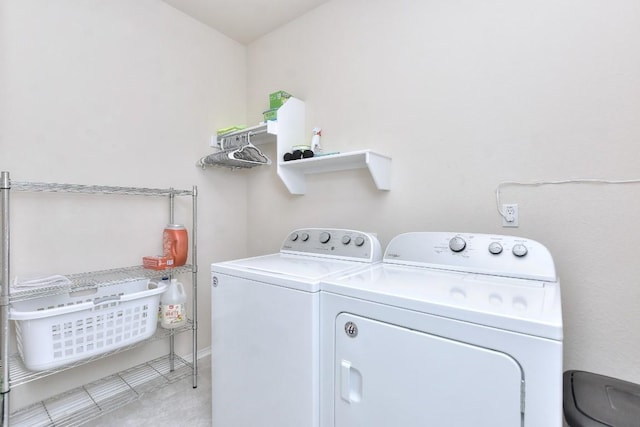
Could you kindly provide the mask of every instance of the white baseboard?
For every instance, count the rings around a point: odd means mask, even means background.
[[[211,348],[210,346],[208,347],[203,349],[199,349],[197,355],[197,359],[199,360],[203,358],[207,357],[211,355]],[[187,361],[191,361],[193,356],[193,353],[192,353],[182,356],[181,354],[180,357]]]

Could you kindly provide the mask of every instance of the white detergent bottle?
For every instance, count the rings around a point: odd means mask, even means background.
[[[186,303],[187,297],[182,283],[178,282],[176,278],[171,280],[167,289],[162,295],[161,300],[161,326],[164,328],[171,329],[183,326],[187,322],[186,311]]]
[[[167,276],[163,276],[161,280],[162,281],[156,282],[168,288],[170,283],[169,281],[169,277]],[[157,321],[161,323],[162,317],[162,302],[159,302],[158,306],[157,315]]]

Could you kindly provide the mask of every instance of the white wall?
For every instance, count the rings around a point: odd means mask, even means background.
[[[229,123],[244,122],[246,109],[246,48],[157,0],[99,0],[81,1],[4,0],[0,7],[0,170],[9,171],[13,180],[146,187],[199,189],[199,348],[210,346],[209,285],[209,265],[212,261],[245,256],[246,177],[241,174],[218,169],[205,170],[195,167],[197,159],[211,151],[208,145],[211,133]],[[11,275],[61,274],[139,265],[142,256],[160,253],[162,229],[168,220],[168,203],[160,199],[83,196],[55,194],[33,195],[13,192],[11,213],[12,225]],[[139,348],[67,373],[12,389],[13,408],[130,366],[168,351],[166,345]],[[191,223],[188,198],[176,200],[178,222]],[[192,353],[187,334],[180,335],[178,354]]]
[[[306,196],[290,196],[272,168],[258,170],[250,177],[249,198],[249,251],[257,254],[275,250],[286,232],[296,226],[333,226],[377,231],[384,245],[394,236],[404,231],[441,230],[515,234],[538,240],[552,250],[562,284],[565,334],[565,368],[590,370],[639,382],[640,265],[636,256],[640,230],[640,185],[576,185],[504,188],[502,202],[520,204],[520,228],[503,229],[495,205],[494,189],[503,180],[530,181],[576,178],[628,179],[640,178],[638,145],[640,138],[640,8],[638,1],[503,1],[335,0],[255,42],[248,49],[248,117],[258,121],[268,104],[268,93],[283,88],[306,102],[309,143],[313,126],[323,127],[323,147],[330,152],[370,148],[393,157],[392,191],[379,192],[364,170],[309,176]]]
[[[565,323],[566,369],[582,368],[640,382],[636,356],[640,350],[638,265],[635,259],[639,186],[578,185],[505,189],[502,200],[520,204],[521,228],[504,230],[495,211],[493,190],[503,180],[544,180],[583,177],[626,179],[639,177],[636,144],[640,135],[640,31],[638,2],[627,0],[607,4],[593,0],[522,2],[335,0],[256,42],[246,49],[156,0],[67,1],[7,0],[0,5],[0,170],[10,170],[12,179],[114,185],[199,187],[199,243],[200,347],[209,346],[209,262],[275,251],[289,229],[299,226],[335,226],[377,231],[384,245],[397,233],[414,230],[445,230],[516,234],[542,241],[553,252],[562,282]],[[117,202],[14,195],[12,273],[20,275],[75,271],[137,264],[140,256],[159,250],[157,240],[167,212],[150,201]],[[270,91],[284,89],[306,101],[309,139],[313,126],[321,126],[326,150],[374,149],[393,157],[392,192],[378,192],[364,170],[309,177],[307,196],[290,196],[275,174],[275,167],[232,172],[221,169],[200,170],[192,166],[207,150],[209,135],[220,126],[260,120]],[[11,390],[14,405],[63,390],[92,376],[101,377],[149,355],[136,349],[82,370]],[[98,247],[81,242],[88,233]],[[93,231],[97,222],[107,231],[102,234]],[[276,147],[263,147],[273,155]]]

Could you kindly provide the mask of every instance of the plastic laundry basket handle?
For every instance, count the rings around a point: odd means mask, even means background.
[[[111,296],[107,296],[94,299],[93,303],[94,303],[95,306],[103,304],[114,301],[119,301],[121,296],[117,295],[113,295]]]

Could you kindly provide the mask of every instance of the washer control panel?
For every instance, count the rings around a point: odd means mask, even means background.
[[[461,252],[465,249],[467,244],[464,238],[457,235],[449,240],[449,248],[454,252]],[[523,243],[516,243],[512,245],[512,250],[513,255],[519,257],[523,257],[527,255],[528,251],[527,246]],[[489,242],[487,250],[492,254],[495,255],[501,254],[503,250],[503,245],[500,238],[498,241],[493,241]],[[501,237],[506,237],[504,236],[498,236]]]
[[[423,266],[441,269],[536,280],[557,281],[554,263],[550,253],[543,245],[534,240],[512,236],[481,234],[442,232],[415,232],[398,235],[389,243],[384,256],[384,263],[390,263]]]
[[[382,257],[382,250],[379,242],[376,236],[370,233],[346,229],[324,229],[310,228],[308,229],[299,229],[292,231],[284,241],[281,247],[280,253],[289,253],[313,255],[371,262],[381,261]]]

